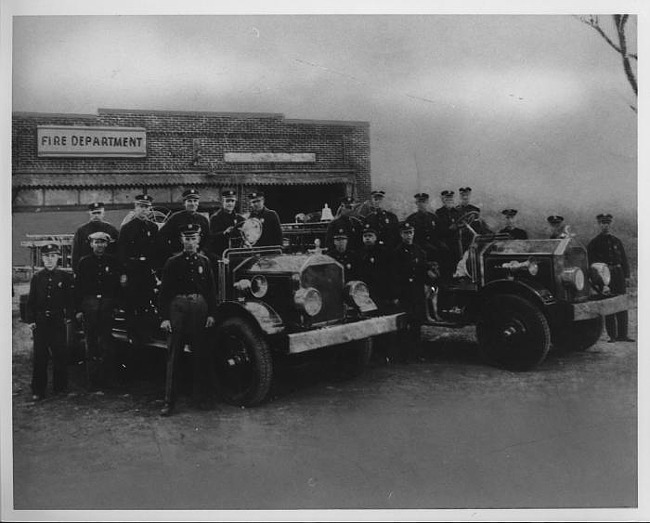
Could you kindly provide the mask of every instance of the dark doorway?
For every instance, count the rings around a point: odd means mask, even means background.
[[[346,193],[345,184],[332,184],[330,185],[273,186],[263,187],[267,207],[276,211],[279,215],[282,222],[287,223],[293,222],[296,214],[321,211],[326,202],[335,214],[339,201]]]

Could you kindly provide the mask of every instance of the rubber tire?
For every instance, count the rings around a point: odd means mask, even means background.
[[[604,320],[602,315],[588,320],[584,320],[572,323],[560,331],[556,331],[553,336],[553,343],[556,348],[565,351],[584,351],[595,345],[600,338],[602,334],[604,326]]]
[[[239,406],[251,407],[263,403],[267,398],[271,385],[273,373],[273,364],[270,349],[266,339],[262,332],[248,320],[240,317],[231,317],[223,321],[216,329],[215,366],[217,385],[221,398],[227,403]],[[237,355],[238,369],[227,362]]]
[[[366,338],[361,340],[351,342],[334,347],[330,349],[333,353],[332,366],[332,375],[334,379],[341,381],[346,381],[357,377],[362,374],[369,363],[372,355],[372,338]]]
[[[491,364],[513,371],[525,371],[533,369],[545,359],[549,351],[551,343],[551,336],[548,321],[539,308],[528,300],[517,295],[504,294],[490,297],[486,302],[477,326],[477,336],[479,343],[479,350],[483,358]],[[507,341],[501,333],[510,325],[517,325],[522,332],[517,333]]]

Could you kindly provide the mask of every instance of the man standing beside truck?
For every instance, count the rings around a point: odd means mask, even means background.
[[[36,401],[42,399],[46,392],[48,376],[48,361],[51,357],[53,369],[53,390],[55,394],[66,392],[68,379],[67,372],[68,357],[66,341],[66,327],[74,315],[73,276],[57,268],[61,252],[57,244],[47,244],[40,249],[44,268],[35,274],[30,284],[30,289],[25,312],[25,320],[33,331],[34,347],[33,354],[32,399]]]
[[[592,264],[598,262],[607,264],[611,275],[610,290],[613,295],[625,295],[630,275],[630,270],[624,247],[620,239],[611,234],[610,230],[613,219],[612,214],[598,214],[596,218],[601,230],[599,234],[589,242],[587,249],[589,262]],[[629,342],[636,341],[628,336],[628,312],[626,310],[605,317],[606,330],[610,338],[608,342],[623,341]]]
[[[189,343],[192,350],[193,382],[193,396],[199,407],[206,409],[209,405],[210,372],[211,368],[206,330],[213,327],[215,320],[215,312],[217,304],[216,283],[209,258],[198,252],[202,228],[196,224],[191,223],[184,226],[179,233],[183,247],[183,251],[169,259],[163,268],[160,298],[160,314],[162,318],[161,328],[168,333],[168,348],[164,406],[160,412],[161,416],[169,416],[173,410],[176,398],[175,374],[185,343]]]
[[[208,249],[217,259],[221,258],[222,254],[229,246],[230,240],[242,237],[238,227],[244,220],[243,217],[235,211],[237,199],[235,190],[225,190],[221,195],[223,207],[210,217],[210,239],[208,243]]]
[[[76,275],[80,260],[85,256],[91,254],[92,250],[89,241],[89,236],[96,232],[102,232],[108,234],[110,239],[107,249],[108,254],[113,254],[115,250],[114,242],[118,241],[119,231],[111,224],[105,221],[105,205],[101,202],[93,202],[88,206],[90,219],[87,223],[78,228],[73,237],[72,250],[72,268]]]

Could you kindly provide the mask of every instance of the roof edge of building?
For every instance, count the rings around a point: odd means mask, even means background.
[[[75,113],[45,112],[39,112],[17,111],[12,112],[12,117],[23,117],[32,118],[49,117],[72,118],[81,118],[97,120],[99,115],[95,114]]]
[[[261,118],[279,118],[284,119],[284,113],[269,113],[229,112],[207,111],[193,111],[171,110],[158,110],[136,109],[108,108],[98,108],[98,114],[132,114],[145,115],[149,114],[162,115],[206,115],[218,117]]]
[[[284,123],[291,124],[308,124],[325,125],[340,126],[363,127],[369,127],[370,123],[366,121],[351,121],[329,120],[305,119],[286,119]]]

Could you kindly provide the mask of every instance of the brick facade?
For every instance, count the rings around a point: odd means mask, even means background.
[[[370,191],[369,124],[364,122],[317,121],[285,119],[282,114],[208,113],[99,109],[97,115],[14,113],[12,131],[13,211],[46,211],[84,209],[88,202],[100,198],[110,210],[131,207],[134,194],[146,192],[154,196],[157,204],[174,208],[180,204],[180,195],[186,187],[197,187],[207,208],[217,206],[221,190],[234,188],[242,196],[254,189],[277,195],[278,206],[282,200],[282,187],[289,186],[287,194],[304,194],[311,207],[319,205],[319,194],[332,207],[343,193],[366,199]],[[38,125],[109,127],[137,127],[146,129],[146,157],[107,158],[95,157],[38,157],[37,130]],[[314,162],[225,162],[225,153],[270,153],[310,153],[316,156]],[[293,207],[284,214],[294,212]]]

